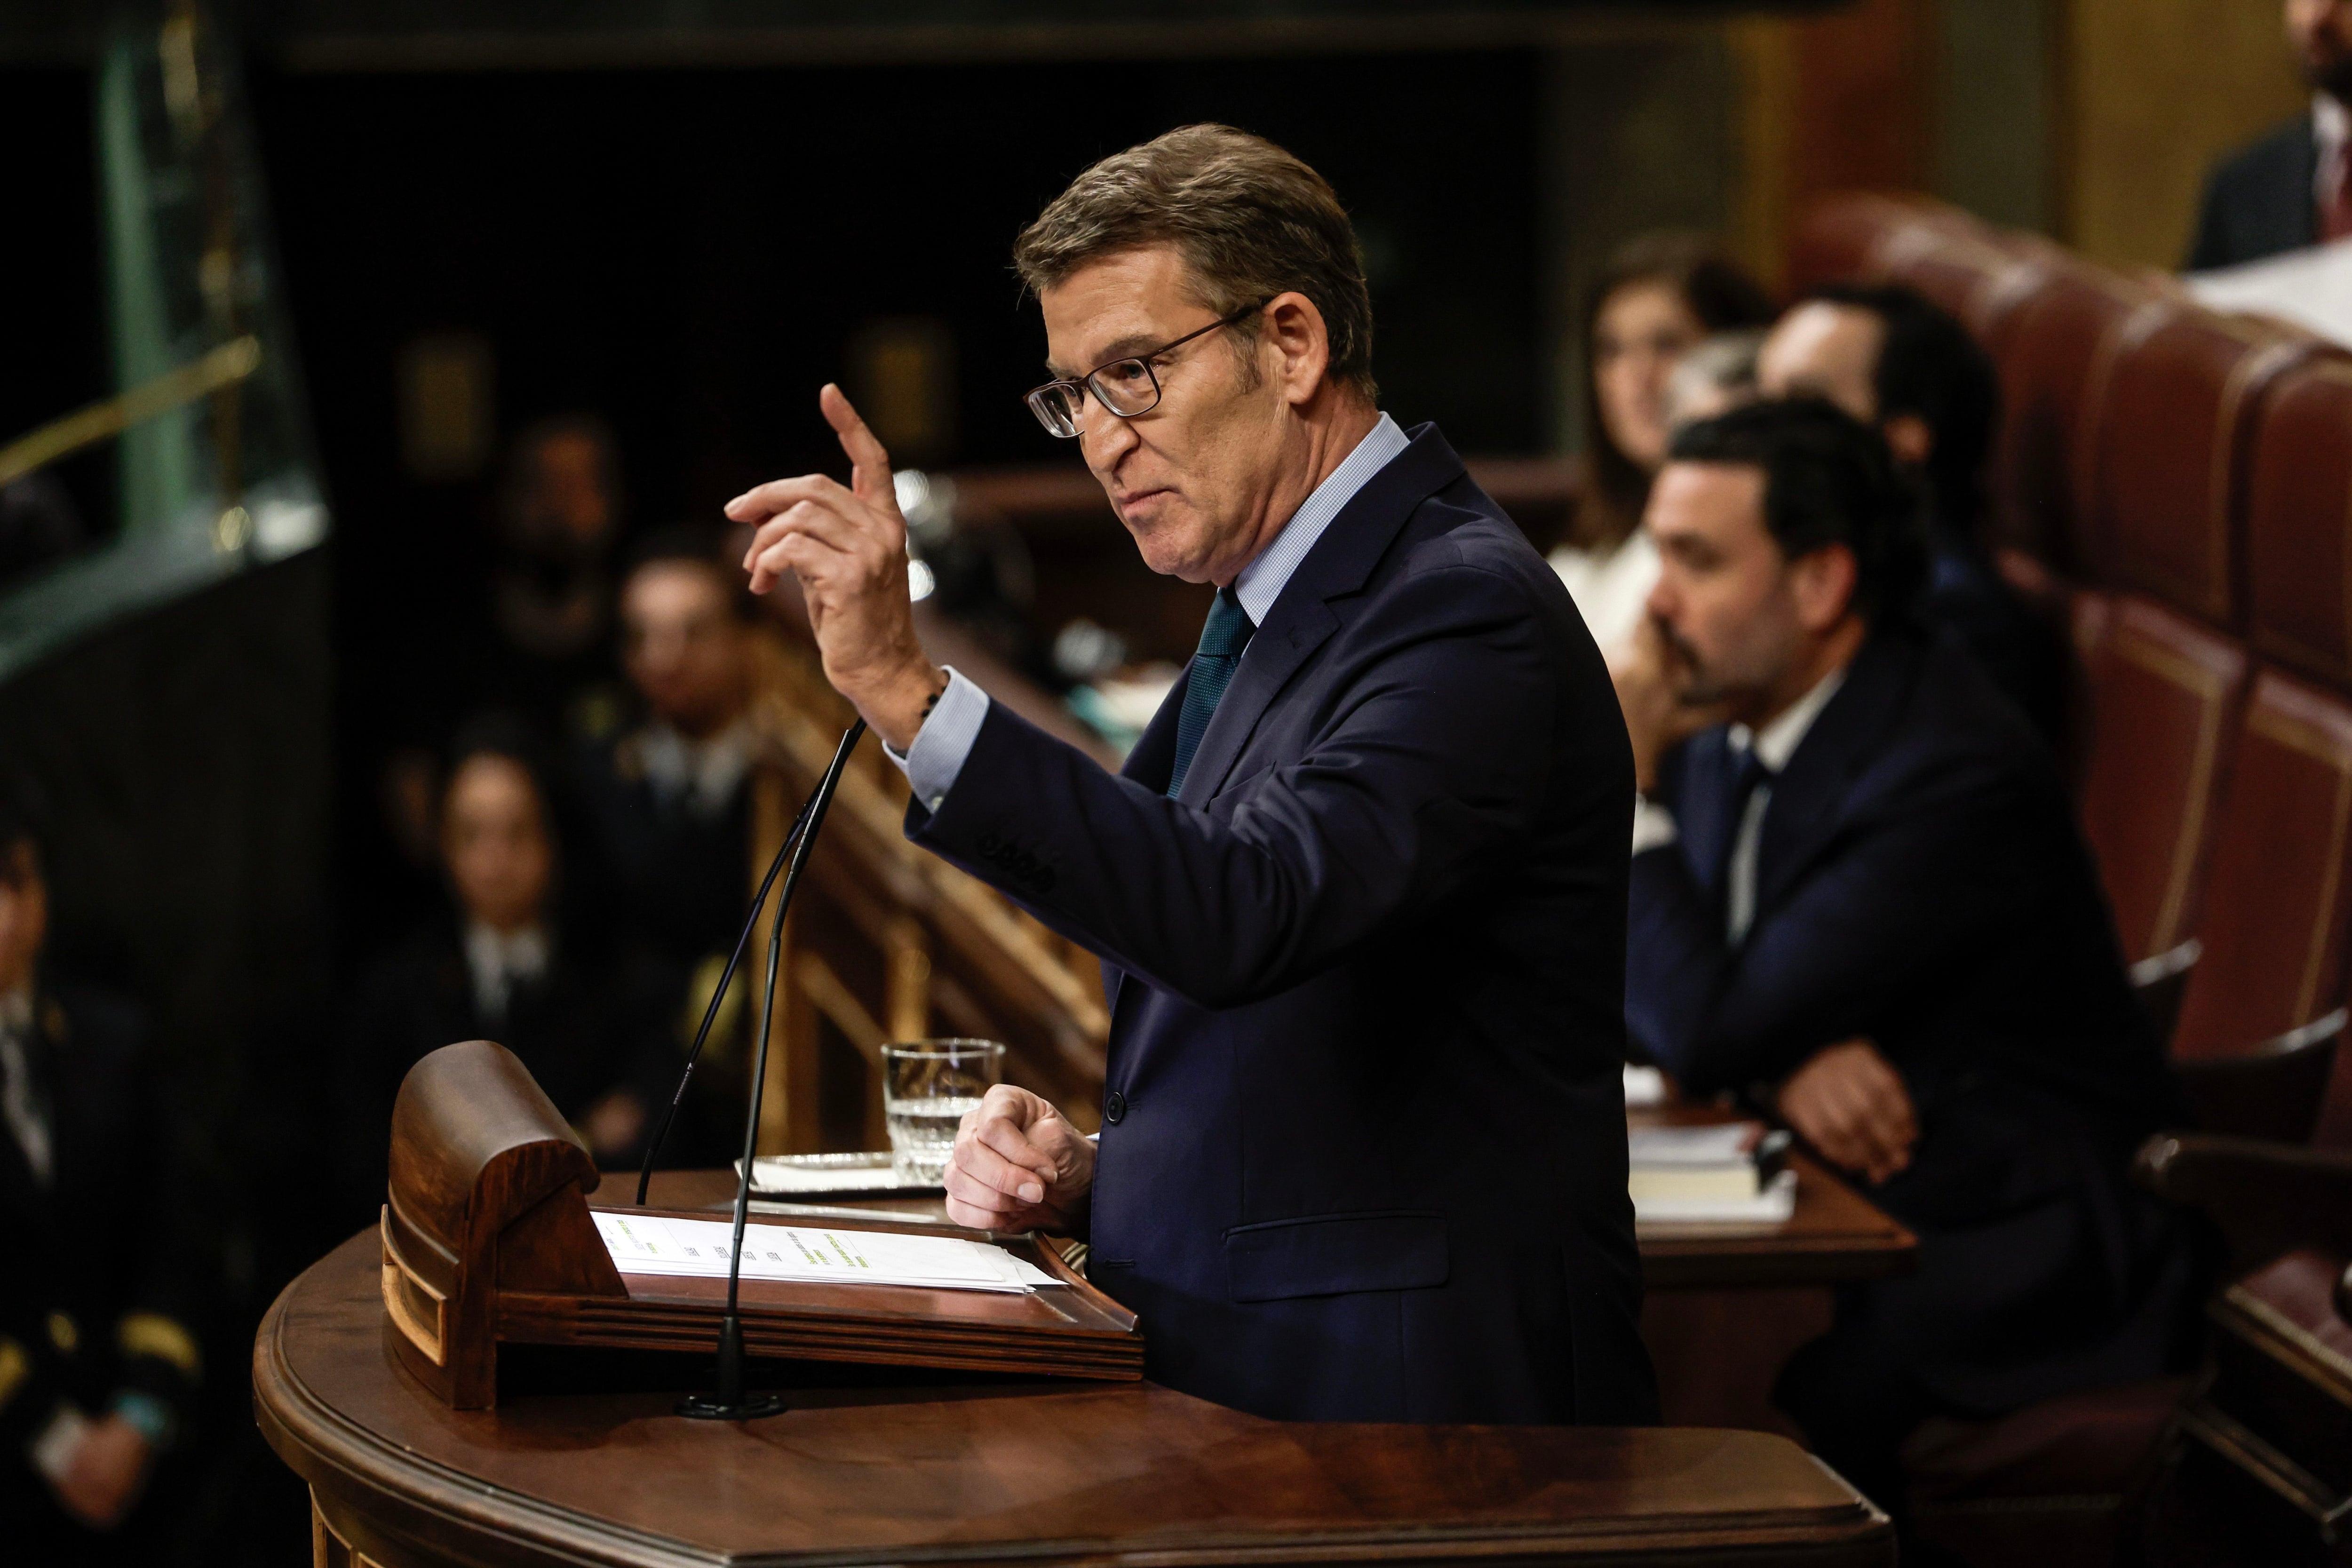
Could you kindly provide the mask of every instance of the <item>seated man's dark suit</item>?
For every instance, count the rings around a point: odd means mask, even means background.
[[[603,903],[614,937],[625,945],[646,949],[682,967],[732,950],[749,889],[751,789],[740,782],[723,804],[708,810],[657,789],[641,757],[645,731],[633,730],[608,742],[586,742],[578,753],[577,777],[589,852],[576,869],[583,900]]]
[[[2317,244],[2319,237],[2315,189],[2318,169],[2318,151],[2310,113],[2284,124],[2217,164],[2209,178],[2186,270],[2198,271],[2223,268]]]
[[[1637,1329],[1640,1277],[1627,1196],[1622,1096],[1624,851],[1632,795],[1629,744],[1603,663],[1559,582],[1429,426],[1339,510],[1256,629],[1173,800],[1167,797],[1185,687],[1181,680],[1118,777],[995,705],[938,813],[909,809],[910,837],[995,883],[1104,959],[1114,1014],[1091,1222],[1092,1279],[1140,1314],[1150,1376],[1188,1393],[1275,1417],[1385,1421],[1634,1423],[1654,1419],[1654,1385]]]
[[[183,1427],[191,1416],[202,1363],[194,1333],[203,1270],[174,1173],[179,1165],[138,1008],[120,997],[88,988],[44,985],[36,994],[33,1026],[21,1043],[50,1152],[47,1182],[5,1121],[0,1121],[0,1215],[14,1257],[0,1277],[0,1542],[25,1563],[153,1562],[168,1539],[175,1492],[185,1479],[166,1468],[147,1499],[115,1533],[96,1535],[66,1514],[26,1459],[26,1449],[66,1402],[97,1421],[126,1393],[152,1400]]]
[[[2015,703],[2044,742],[2055,750],[2063,739],[2066,650],[2054,626],[2034,613],[2003,580],[1994,562],[1972,531],[1938,524],[1930,529],[1932,550],[1928,584],[1920,606],[1920,619],[1969,655],[1997,690]]]
[[[584,826],[567,895],[571,908],[593,920],[610,952],[615,991],[647,1028],[631,1077],[636,1094],[649,1108],[667,1106],[709,989],[736,941],[750,889],[751,789],[748,772],[721,802],[704,805],[658,788],[643,758],[648,730],[639,729],[579,749],[574,773]],[[662,1150],[666,1166],[725,1164],[738,1156],[743,1111],[742,1072],[703,1070],[693,1080]],[[729,1008],[707,1047],[706,1065],[716,1068],[741,1046],[743,1009]]]
[[[2175,1110],[2157,1043],[2128,989],[2107,910],[2050,753],[1957,648],[1888,630],[1869,640],[1776,781],[1761,823],[1753,921],[1738,946],[1727,941],[1723,877],[1738,814],[1729,802],[1734,755],[1721,726],[1695,737],[1665,758],[1660,785],[1681,837],[1633,858],[1628,1006],[1632,1037],[1699,1096],[1779,1082],[1822,1047],[1858,1037],[1870,1039],[1904,1077],[1921,1127],[1911,1165],[1869,1195],[1920,1236],[1916,1272],[1846,1293],[1831,1333],[1799,1353],[1778,1394],[1823,1454],[1869,1490],[1911,1426],[1929,1413],[1987,1417],[2062,1392],[2158,1373],[2179,1347],[2187,1262],[2165,1215],[2125,1180],[2132,1149]]]

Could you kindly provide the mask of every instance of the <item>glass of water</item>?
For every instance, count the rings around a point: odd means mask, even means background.
[[[963,1115],[980,1105],[989,1088],[1002,1081],[1005,1047],[1002,1043],[974,1038],[937,1038],[887,1045],[882,1048],[886,1120],[892,1150],[894,1173],[901,1182],[935,1186],[941,1182]]]

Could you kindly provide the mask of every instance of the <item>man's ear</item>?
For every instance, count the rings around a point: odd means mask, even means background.
[[[1882,433],[1897,464],[1911,468],[1922,468],[1932,454],[1934,440],[1932,430],[1924,418],[1916,414],[1906,413],[1892,416],[1882,422]]]
[[[1311,403],[1327,383],[1329,356],[1328,327],[1318,307],[1305,294],[1291,290],[1275,298],[1262,313],[1260,328],[1261,350],[1271,348],[1276,357],[1274,375],[1286,402],[1297,407]]]
[[[1790,564],[1790,579],[1800,624],[1808,633],[1820,634],[1832,630],[1850,612],[1858,579],[1858,566],[1852,550],[1843,543],[1832,543],[1811,551]]]

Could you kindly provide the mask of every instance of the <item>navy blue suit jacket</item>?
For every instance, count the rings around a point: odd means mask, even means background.
[[[1921,1236],[1918,1270],[1850,1296],[1834,1331],[1792,1366],[1781,1395],[1832,1461],[1862,1466],[1926,1412],[1992,1415],[2071,1389],[2156,1373],[2178,1349],[2186,1266],[2168,1222],[2125,1178],[2131,1149],[2178,1109],[2155,1037],[2130,993],[2106,905],[2051,753],[1958,647],[1891,631],[1869,641],[1774,784],[1760,832],[1755,918],[1740,945],[1727,941],[1720,877],[1730,824],[1725,730],[1703,731],[1664,759],[1659,786],[1682,837],[1633,858],[1628,1003],[1633,1039],[1699,1095],[1780,1081],[1821,1048],[1858,1036],[1872,1040],[1904,1077],[1922,1127],[1910,1167],[1870,1195]]]
[[[999,887],[1104,959],[1113,1008],[1104,1121],[1091,1212],[1092,1279],[1140,1314],[1150,1376],[1185,1392],[1276,1417],[1392,1421],[1634,1423],[1655,1419],[1652,1373],[1637,1329],[1639,1271],[1626,1185],[1621,1077],[1630,750],[1604,665],[1559,583],[1432,426],[1341,510],[1267,613],[1206,731],[1178,799],[1168,798],[1181,681],[1117,777],[994,704],[941,810],[909,809],[909,836]]]
[[[2318,243],[2316,202],[2317,151],[2311,115],[2306,111],[2217,164],[2209,178],[2186,269],[2195,271],[2232,266]]]

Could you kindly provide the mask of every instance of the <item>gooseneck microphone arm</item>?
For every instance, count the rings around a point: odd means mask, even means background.
[[[772,886],[786,863],[786,858],[810,818],[817,796],[813,791],[793,820],[759,886],[738,941],[709,1002],[671,1100],[646,1144],[635,1192],[635,1205],[645,1206],[656,1159],[676,1119],[721,1003],[742,959]]]
[[[714,1394],[691,1396],[677,1406],[679,1415],[703,1419],[748,1420],[782,1412],[786,1406],[780,1395],[747,1394],[744,1385],[744,1352],[739,1309],[741,1257],[773,1020],[785,917],[849,756],[867,727],[861,718],[845,732],[835,756],[804,810],[805,821],[796,837],[787,835],[792,855],[772,920],[761,1020],[734,1210],[726,1305],[718,1344],[717,1390]]]

